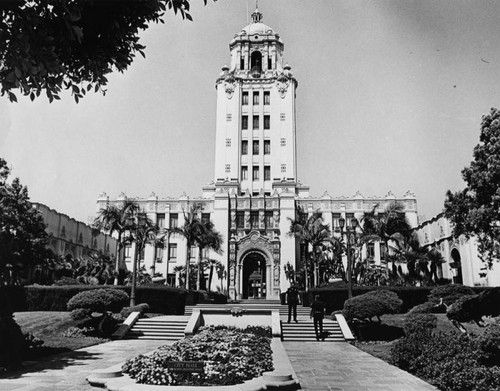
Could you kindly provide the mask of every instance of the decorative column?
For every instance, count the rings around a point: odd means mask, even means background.
[[[272,250],[273,254],[272,265],[273,273],[272,271],[273,279],[273,289],[272,293],[274,298],[280,298],[280,240],[276,239],[272,241]]]
[[[228,291],[230,299],[235,300],[236,296],[237,288],[235,282],[237,281],[236,276],[236,241],[233,234],[229,241],[229,255],[228,272],[229,284]]]

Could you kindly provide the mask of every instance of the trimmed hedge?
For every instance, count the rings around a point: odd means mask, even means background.
[[[398,313],[402,304],[402,300],[398,297],[396,293],[388,290],[374,290],[352,298],[346,301],[344,305],[343,314],[347,321],[351,323],[354,319],[371,321],[375,317],[379,317],[385,314],[391,314]]]
[[[353,286],[353,297],[375,290],[389,290],[395,292],[403,302],[401,312],[404,313],[416,306],[427,302],[431,291],[437,287],[414,287],[384,286],[376,287],[370,286]],[[326,287],[312,289],[308,292],[304,292],[311,300],[316,294],[320,295],[321,300],[326,304],[327,313],[331,313],[343,309],[344,303],[347,299],[347,288],[338,288]],[[481,287],[468,287],[476,293],[490,290],[495,288]],[[303,306],[307,306],[309,302],[306,297],[303,301]]]
[[[5,293],[9,300],[14,312],[21,311],[67,311],[67,304],[70,299],[77,294],[84,291],[107,288],[119,289],[125,292],[130,296],[131,286],[92,286],[84,285],[62,286],[35,286],[13,287],[2,287],[0,290],[0,295]],[[138,286],[136,292],[136,303],[147,303],[150,307],[150,311],[156,313],[182,315],[184,312],[185,303],[188,293],[186,290],[164,286]]]

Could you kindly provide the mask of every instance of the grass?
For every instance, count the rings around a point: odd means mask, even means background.
[[[392,341],[357,341],[353,344],[361,350],[366,352],[387,362],[390,362],[391,353],[390,352],[392,347],[397,340]],[[445,314],[434,314],[437,318],[437,324],[436,329],[445,332],[459,332],[455,326],[448,320]],[[407,314],[395,314],[393,315],[385,315],[381,317],[382,323],[391,326],[402,328],[403,326],[404,320]],[[485,330],[473,323],[464,324],[464,326],[468,332],[475,334],[480,334]]]
[[[76,327],[81,324],[81,321],[74,321],[70,316],[70,312],[40,311],[34,312],[15,312],[14,317],[15,321],[19,324],[23,333],[31,333],[36,337],[44,341],[40,353],[45,352],[44,356],[65,351],[70,351],[104,342],[107,340],[94,337],[65,337],[61,335],[71,327]]]

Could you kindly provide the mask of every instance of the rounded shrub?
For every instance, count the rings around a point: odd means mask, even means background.
[[[101,313],[110,312],[120,312],[126,304],[129,299],[129,296],[121,290],[115,289],[95,289],[81,292],[72,297],[67,304],[67,308],[70,312],[76,309],[82,309],[89,310],[90,313],[95,312]]]
[[[91,315],[91,311],[87,309],[82,308],[79,308],[72,310],[70,313],[71,318],[76,321],[85,319]]]
[[[428,302],[421,304],[414,307],[408,312],[408,315],[421,314],[439,313],[440,312],[439,307],[436,306],[436,303],[431,302]]]
[[[459,284],[451,284],[439,286],[431,290],[429,297],[429,302],[439,303],[442,298],[444,304],[449,305],[453,304],[455,301],[464,296],[469,296],[475,294],[474,290],[470,287]]]
[[[356,296],[346,301],[344,305],[343,314],[347,321],[351,322],[355,319],[364,320],[372,320],[373,316],[378,318],[385,314],[393,314],[398,312],[402,305],[402,300],[400,300],[397,294],[388,290],[374,290],[366,293],[362,295]]]
[[[126,307],[121,310],[120,314],[125,320],[131,313],[135,312],[139,312],[143,314],[148,311],[150,307],[147,303],[143,303],[130,307]]]

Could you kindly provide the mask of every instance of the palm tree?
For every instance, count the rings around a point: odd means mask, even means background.
[[[202,229],[196,239],[198,246],[198,263],[197,278],[196,289],[200,290],[201,283],[202,259],[202,254],[204,249],[215,251],[218,255],[222,253],[222,248],[223,240],[222,236],[219,232],[215,230],[214,225],[210,220],[201,223],[201,227]]]
[[[125,200],[121,205],[108,205],[100,210],[98,215],[94,221],[94,225],[97,229],[106,231],[111,234],[116,233],[118,237],[116,245],[116,256],[115,269],[116,275],[114,283],[116,286],[118,283],[118,274],[121,261],[122,261],[121,252],[124,243],[122,239],[124,234],[129,228],[130,217],[134,216],[140,208],[135,201],[129,200]]]
[[[129,216],[127,235],[124,241],[130,243],[135,242],[135,252],[132,275],[132,287],[130,299],[130,306],[135,306],[135,294],[137,270],[141,266],[137,263],[140,262],[139,256],[145,248],[148,243],[153,243],[156,239],[158,228],[147,216],[144,212],[139,212],[134,216]]]
[[[183,210],[184,220],[184,225],[181,227],[176,227],[170,229],[172,233],[176,233],[184,237],[186,241],[186,256],[185,271],[186,275],[184,288],[189,289],[190,269],[190,265],[191,251],[192,247],[199,243],[199,239],[204,230],[203,224],[198,215],[198,211],[200,210],[200,206],[192,206],[187,212]]]
[[[383,213],[379,214],[377,210],[380,204],[376,204],[370,212],[365,213],[361,220],[362,226],[361,243],[366,244],[376,242],[384,242],[386,249],[390,248],[389,243],[399,243],[407,241],[411,238],[411,228],[405,216],[405,209],[403,204],[396,202],[391,202],[386,207]]]
[[[325,251],[328,244],[332,244],[331,233],[329,226],[323,223],[322,213],[318,210],[314,212],[309,216],[299,204],[296,208],[296,219],[289,218],[290,222],[290,229],[287,235],[294,236],[304,246],[305,256],[305,289],[309,290],[309,270],[312,266],[314,273],[314,284],[318,283],[318,264],[321,258],[322,253]],[[308,248],[312,247],[312,256]]]

